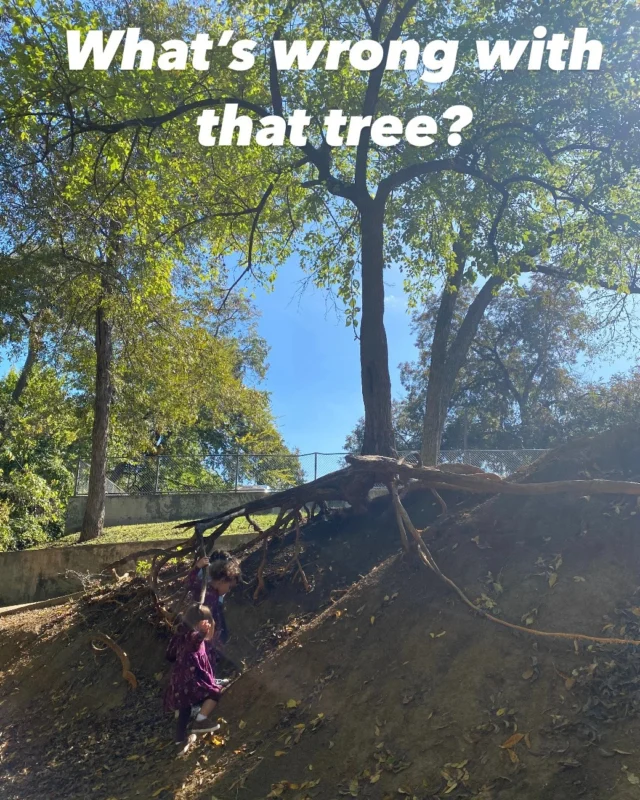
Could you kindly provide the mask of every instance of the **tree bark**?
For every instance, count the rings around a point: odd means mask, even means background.
[[[456,379],[465,361],[485,311],[493,298],[495,290],[502,285],[505,279],[495,276],[490,277],[481,288],[470,306],[452,343],[448,345],[455,308],[464,270],[466,255],[462,247],[456,253],[458,266],[454,276],[443,292],[435,327],[430,362],[422,440],[421,457],[423,465],[437,465],[443,431]]]
[[[383,280],[384,260],[384,203],[372,201],[362,207],[360,224],[362,263],[362,307],[360,333],[361,380],[365,414],[365,422],[362,454],[395,456],[396,452],[392,419],[391,386],[388,362],[388,350],[386,333],[384,325],[384,284]]]
[[[34,367],[37,361],[42,343],[40,325],[39,326],[40,318],[39,314],[30,321],[25,318],[25,322],[28,326],[29,331],[27,355],[18,379],[11,396],[11,406],[18,405],[25,390]],[[6,433],[10,415],[0,416],[0,434]]]
[[[105,300],[110,293],[110,287],[103,277],[102,286],[102,297],[96,310],[95,326],[96,375],[91,460],[87,501],[83,521],[80,541],[89,541],[97,538],[102,534],[105,514],[106,473],[110,411],[113,395],[112,368],[113,355],[112,334],[112,323],[105,308]]]
[[[29,334],[29,341],[27,355],[17,382],[11,397],[12,404],[16,405],[19,403],[38,358],[41,345],[41,339],[37,325],[34,320],[31,324]]]

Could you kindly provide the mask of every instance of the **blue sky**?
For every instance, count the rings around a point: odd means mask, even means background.
[[[363,412],[360,384],[358,343],[351,329],[345,326],[344,318],[322,291],[309,286],[300,294],[300,284],[304,276],[296,259],[291,259],[279,269],[274,291],[251,287],[261,314],[258,325],[260,333],[270,345],[268,376],[263,386],[271,393],[272,409],[287,445],[303,452],[342,452],[345,438]],[[414,359],[416,355],[402,284],[402,276],[396,267],[386,271],[386,323],[392,384],[394,395],[401,393],[398,363]],[[588,366],[588,379],[605,379],[615,372],[628,370],[636,360],[627,352]],[[0,375],[7,371],[10,362],[0,354]]]
[[[300,295],[300,285],[303,275],[296,259],[290,259],[279,271],[274,290],[270,294],[261,289],[254,291],[262,315],[259,322],[259,331],[270,345],[269,370],[265,386],[272,394],[272,408],[288,446],[299,448],[301,452],[342,452],[345,439],[363,412],[360,378],[358,342],[352,329],[347,328],[340,310],[336,310],[324,292],[309,285]],[[385,320],[387,328],[394,393],[401,391],[397,363],[412,359],[415,354],[402,286],[402,279],[398,269],[390,269],[386,278],[387,299]]]

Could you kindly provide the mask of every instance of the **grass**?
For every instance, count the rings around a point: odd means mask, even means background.
[[[143,524],[114,526],[105,528],[102,537],[85,544],[108,544],[133,541],[141,542],[154,540],[188,538],[190,531],[178,531],[174,528],[181,522],[178,521]],[[76,533],[67,535],[59,540],[40,545],[36,549],[77,545],[80,534]],[[234,520],[225,534],[240,534],[253,532],[244,517]],[[257,514],[255,520],[264,530],[276,521],[276,514]]]

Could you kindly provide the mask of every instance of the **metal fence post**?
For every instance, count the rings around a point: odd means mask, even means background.
[[[235,489],[236,493],[238,491],[239,479],[239,468],[240,454],[236,452],[235,474]]]
[[[155,493],[158,494],[159,492],[160,466],[160,462],[161,456],[156,456],[156,465],[155,488]]]
[[[75,489],[74,493],[76,497],[79,493],[79,481],[81,465],[81,458],[82,457],[78,456],[76,471],[75,482]]]
[[[317,478],[318,455],[317,451],[314,454],[314,480],[318,479]]]

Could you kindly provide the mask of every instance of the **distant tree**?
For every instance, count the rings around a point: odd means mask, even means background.
[[[564,433],[567,438],[574,436],[593,435],[618,425],[637,423],[640,418],[640,363],[628,373],[617,373],[605,382],[586,382],[575,389],[568,398],[566,406]]]
[[[594,357],[602,344],[600,322],[590,314],[587,300],[576,289],[552,279],[536,276],[525,287],[506,287],[490,305],[480,321],[467,358],[457,377],[443,433],[443,446],[448,449],[468,448],[487,449],[545,448],[566,440],[570,417],[577,412],[575,399],[588,390],[580,378],[581,366],[586,358]],[[408,449],[420,450],[431,354],[430,350],[441,297],[434,295],[426,310],[413,318],[419,354],[418,361],[401,365],[401,379],[406,392],[405,398],[394,403],[394,420]],[[456,314],[449,336],[454,339],[474,300],[473,290],[461,292],[456,305]],[[357,449],[361,435],[360,424],[348,438],[348,446]]]
[[[11,400],[20,376],[16,371],[10,370],[7,376],[0,380],[0,413],[10,420],[4,435],[0,437],[0,550],[25,548],[63,535],[66,500],[73,492],[75,449],[81,430],[81,425],[76,398],[68,393],[63,381],[51,367],[35,365],[18,406]]]
[[[535,275],[527,287],[508,287],[491,303],[480,322],[465,362],[458,373],[447,414],[443,438],[448,447],[462,447],[465,441],[469,447],[492,448],[542,448],[562,439],[563,420],[567,398],[579,383],[578,370],[581,360],[594,355],[599,342],[597,321],[588,313],[586,302],[577,290],[553,280]],[[408,395],[403,405],[417,438],[429,381],[430,347],[436,322],[438,298],[434,298],[433,305],[415,318],[419,359],[416,363],[402,365],[401,378]],[[462,294],[457,303],[457,317],[450,332],[451,339],[455,338],[474,297],[470,291]]]

